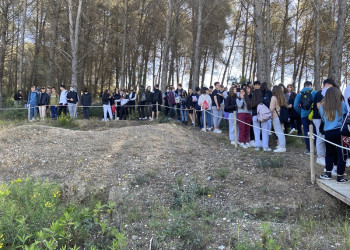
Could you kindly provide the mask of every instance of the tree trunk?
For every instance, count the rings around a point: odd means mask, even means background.
[[[164,93],[167,82],[168,72],[169,50],[170,35],[172,18],[173,6],[173,0],[168,0],[167,23],[166,21],[166,31],[163,49],[164,50],[163,55],[162,67],[161,82],[161,89]]]
[[[246,79],[246,67],[247,45],[248,30],[249,12],[249,3],[248,3],[246,11],[245,24],[244,33],[243,42],[243,46],[242,63],[242,73],[241,71],[242,78]]]
[[[195,49],[194,56],[194,63],[192,67],[193,69],[193,80],[192,87],[193,89],[199,86],[199,74],[200,54],[200,44],[202,29],[202,14],[203,10],[204,0],[198,0],[198,7],[197,30],[195,46],[194,51]]]
[[[255,37],[256,57],[256,61],[257,65],[256,69],[257,75],[257,80],[263,82],[267,81],[266,62],[267,62],[266,55],[266,47],[264,35],[264,24],[262,14],[262,0],[254,0],[254,4],[255,32]]]
[[[27,0],[24,0],[23,5],[22,19],[21,26],[21,34],[20,53],[20,57],[19,62],[20,60],[19,71],[19,89],[22,89],[23,83],[23,69],[24,51],[24,45],[25,27],[26,18],[27,6]]]
[[[78,9],[77,11],[75,24],[74,26],[73,17],[73,11],[72,0],[68,0],[69,2],[69,17],[70,37],[72,55],[71,56],[72,60],[71,65],[72,69],[71,82],[72,87],[73,87],[78,90],[78,48],[79,42],[80,20],[82,4],[82,0],[79,0]]]
[[[128,19],[128,0],[125,0],[124,3],[125,7],[125,11],[124,16],[125,14],[124,21],[124,31],[123,36],[122,55],[121,70],[120,77],[120,88],[124,88],[125,87],[126,67],[126,49],[127,37]]]
[[[283,23],[282,38],[282,46],[281,65],[281,83],[284,84],[285,82],[285,70],[286,52],[286,43],[288,32],[287,34],[288,29],[287,29],[289,21],[289,8],[290,0],[286,0],[285,10],[285,14]]]
[[[314,1],[315,7],[315,29],[314,48],[314,79],[315,89],[317,90],[321,89],[320,76],[320,34],[319,30],[320,22],[320,12],[321,0],[316,0]]]
[[[266,1],[265,28],[266,39],[265,48],[265,57],[264,55],[265,63],[265,74],[266,78],[262,81],[269,83],[267,84],[271,85],[271,40],[270,35],[271,37],[270,24],[270,0],[266,0]]]
[[[294,35],[294,51],[293,68],[293,88],[296,89],[296,81],[298,73],[298,63],[297,59],[298,45],[298,39],[299,21],[299,12],[300,0],[298,0],[297,4],[297,8],[295,25],[294,30],[295,30]]]
[[[336,33],[334,37],[333,42],[331,60],[331,64],[330,68],[329,77],[333,79],[338,86],[341,86],[341,75],[342,61],[342,57],[344,41],[346,23],[347,11],[347,1],[349,0],[338,0],[339,8],[338,13],[338,17]]]

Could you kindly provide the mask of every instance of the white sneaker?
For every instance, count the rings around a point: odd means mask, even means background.
[[[269,152],[273,150],[270,148],[263,148],[264,153],[265,152]]]
[[[153,118],[148,119],[151,121],[153,121]]]
[[[102,122],[106,120],[104,119],[102,119]]]
[[[218,129],[216,130],[219,131],[221,134],[222,132],[222,130]]]
[[[337,176],[337,166],[334,166],[332,170],[332,176]]]
[[[201,129],[202,132],[206,132],[206,129],[204,128]]]
[[[326,165],[325,160],[325,158],[323,157],[318,157],[316,163],[321,164],[319,165],[325,166]]]
[[[289,135],[295,132],[296,131],[295,128],[292,128],[290,132],[289,131]]]
[[[213,129],[211,128],[207,128],[208,131],[211,131]]]
[[[239,143],[239,144],[242,148],[247,149],[248,147],[243,143]]]
[[[286,148],[284,147],[280,147],[275,150],[273,151],[276,153],[281,153],[286,152]]]
[[[235,145],[235,141],[231,141],[231,145]]]
[[[215,130],[212,132],[219,134],[223,133],[219,130]]]
[[[350,167],[350,159],[349,157],[346,161],[346,167]]]
[[[247,147],[248,148],[252,147],[251,146],[249,143],[245,143],[245,144]]]
[[[260,151],[260,147],[255,147],[255,151]]]
[[[118,118],[117,116],[117,120],[120,120],[119,116]]]
[[[149,117],[149,120],[152,120],[152,117]]]
[[[256,141],[252,140],[248,143],[252,146],[250,147],[254,147],[255,146],[255,142]]]
[[[109,118],[107,118],[106,121],[109,121]]]

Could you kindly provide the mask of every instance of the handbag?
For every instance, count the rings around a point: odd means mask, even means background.
[[[278,115],[280,122],[284,124],[289,122],[290,118],[289,120],[289,113],[287,108],[283,106],[284,107],[280,107],[280,114],[278,114],[278,112],[276,108],[275,109],[277,115]]]
[[[324,128],[324,124],[325,125],[323,120],[324,116],[323,114],[321,121],[319,129],[319,131],[323,136],[325,133]]]
[[[341,135],[343,136],[350,137],[350,118],[349,113],[348,113],[345,119],[341,128]]]

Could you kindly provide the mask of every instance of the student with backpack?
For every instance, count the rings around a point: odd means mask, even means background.
[[[36,107],[38,103],[38,95],[35,86],[33,86],[31,87],[31,91],[28,95],[28,99],[27,104],[30,105],[29,112],[30,122],[32,122],[35,118],[36,120],[37,114],[37,107]]]
[[[272,151],[269,147],[269,122],[271,118],[271,113],[269,109],[265,103],[264,102],[264,98],[261,90],[256,88],[253,92],[251,103],[254,130],[255,144],[255,151],[259,151],[261,146],[265,152]],[[261,142],[260,137],[262,133],[262,140]]]
[[[341,131],[342,124],[346,115],[348,111],[345,102],[342,102],[342,95],[341,91],[337,88],[328,88],[319,110],[321,118],[324,123],[324,131],[325,139],[333,144],[326,142],[326,153],[325,157],[326,165],[326,173],[320,176],[321,179],[330,180],[332,177],[332,170],[335,164],[337,164],[337,183],[345,183],[349,181],[344,178],[345,165],[345,161],[343,155],[342,149],[332,144],[340,146],[342,145],[342,138]]]
[[[306,150],[304,152],[305,154],[310,155],[310,144],[308,135],[309,131],[309,126],[311,123],[308,118],[315,96],[317,92],[312,88],[312,84],[309,80],[304,83],[304,88],[297,95],[294,102],[294,108],[299,114],[301,118],[301,122],[303,126],[304,136],[306,136],[305,141],[306,146]],[[314,127],[314,132],[316,135],[316,130]]]
[[[212,129],[212,125],[211,112],[210,112],[212,105],[212,100],[209,94],[210,93],[208,88],[204,87],[202,89],[202,93],[198,100],[198,105],[201,107],[202,119],[203,126],[201,130],[203,132],[205,132],[205,121],[208,125],[207,128],[208,132],[209,131]],[[204,114],[205,112],[206,121],[205,120],[204,118]]]
[[[273,151],[276,153],[281,153],[286,152],[286,140],[283,129],[283,125],[287,122],[288,122],[288,112],[286,99],[281,87],[279,86],[274,86],[273,88],[271,101],[270,106],[270,111],[272,114],[273,124],[274,130],[278,139],[278,145],[276,149]]]
[[[238,108],[238,114],[237,114],[239,130],[239,140],[240,144],[243,148],[247,148],[251,146],[249,142],[250,140],[250,128],[249,123],[250,125],[252,121],[251,110],[250,99],[248,94],[247,93],[245,87],[244,89],[240,89],[240,95],[236,100]]]
[[[107,117],[107,111],[111,120],[113,116],[112,113],[110,102],[111,98],[112,98],[108,90],[105,90],[103,95],[102,98],[103,107],[104,117],[102,121],[108,121],[109,119]]]

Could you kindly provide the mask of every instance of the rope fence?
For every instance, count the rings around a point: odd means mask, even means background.
[[[234,112],[234,117],[232,118],[214,115],[210,110],[184,109],[176,107],[177,105],[174,107],[156,103],[157,104],[140,105],[120,105],[116,102],[115,106],[116,110],[119,107],[129,108],[146,107],[152,107],[156,105],[156,111],[157,115],[156,119],[159,120],[159,107],[176,110],[187,111],[197,112],[201,112],[205,111],[203,114],[203,127],[206,132],[206,117],[208,113],[213,117],[225,119],[234,121],[235,148],[238,148],[237,123],[241,123],[256,129],[270,133],[278,135],[283,135],[287,137],[290,137],[306,139],[310,139],[310,157],[311,177],[311,181],[314,185],[315,181],[315,162],[314,158],[315,150],[314,140],[316,138],[332,145],[343,150],[350,151],[350,148],[344,147],[331,142],[320,136],[311,132],[309,132],[308,136],[302,136],[290,134],[287,134],[266,129],[247,123],[237,118],[237,111]],[[30,107],[32,106],[28,105],[27,107],[9,108],[0,108],[0,111],[15,110],[28,110],[28,114],[30,109],[37,108],[41,106]],[[102,108],[105,106],[83,106],[76,104],[76,111],[78,107],[80,108]],[[54,106],[57,107],[66,107],[69,105],[45,105],[48,107]],[[309,131],[313,131],[313,126],[314,125],[310,124]],[[193,115],[194,123],[195,123],[196,115]],[[28,118],[29,120],[29,113]],[[117,121],[117,115],[116,118]]]

